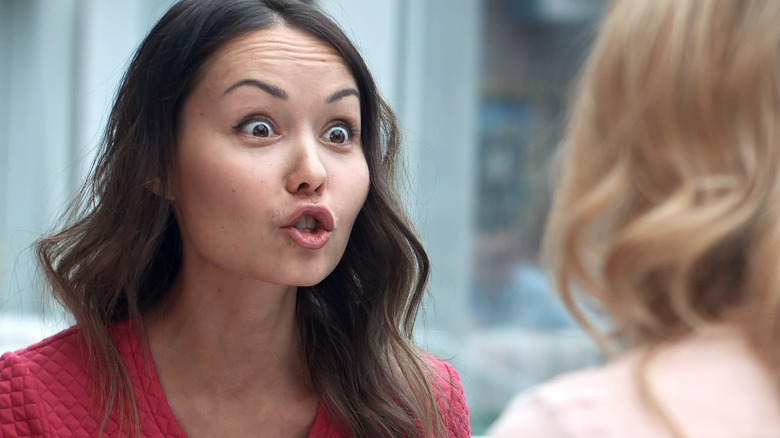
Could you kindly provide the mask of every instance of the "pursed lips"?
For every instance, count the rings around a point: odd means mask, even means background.
[[[325,246],[329,239],[331,231],[334,229],[334,219],[332,214],[328,208],[320,204],[305,204],[297,208],[286,222],[282,228],[285,229],[289,237],[299,246],[308,249],[316,250]]]
[[[334,229],[334,219],[333,215],[327,207],[321,204],[304,204],[295,209],[294,211],[282,227],[284,228],[293,227],[300,230],[311,230],[322,229],[329,232]]]

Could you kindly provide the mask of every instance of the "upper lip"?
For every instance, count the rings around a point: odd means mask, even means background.
[[[295,209],[293,213],[283,225],[282,228],[292,227],[302,216],[311,216],[315,218],[317,222],[317,228],[321,228],[327,231],[332,231],[334,227],[334,220],[333,215],[326,206],[319,204],[304,204]]]

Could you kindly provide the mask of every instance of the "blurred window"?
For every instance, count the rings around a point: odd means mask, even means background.
[[[539,247],[550,199],[550,157],[561,136],[574,79],[579,70],[606,2],[598,0],[545,1],[485,0],[483,4],[478,115],[479,124],[477,188],[474,239],[475,256],[470,303],[476,324],[471,335],[474,341],[470,348],[462,350],[474,433],[481,433],[495,418],[511,396],[521,390],[568,370],[601,362],[601,355],[565,311],[550,288],[539,262]]]

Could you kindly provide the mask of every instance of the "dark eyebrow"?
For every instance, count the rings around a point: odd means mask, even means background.
[[[355,89],[349,88],[347,89],[343,89],[334,93],[328,97],[325,101],[327,103],[332,103],[346,96],[353,95],[359,99],[360,97],[359,92]]]
[[[286,92],[282,89],[278,87],[258,80],[252,79],[244,79],[232,85],[223,92],[223,96],[224,95],[233,90],[239,87],[244,86],[253,86],[259,88],[263,90],[269,94],[275,97],[283,100],[287,100],[288,96]]]

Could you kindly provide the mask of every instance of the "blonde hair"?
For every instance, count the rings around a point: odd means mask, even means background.
[[[543,243],[545,258],[564,303],[609,353],[621,345],[655,347],[684,335],[707,323],[738,322],[763,361],[773,370],[780,369],[780,245],[780,34],[780,2],[774,0],[620,0],[613,2],[604,19],[579,83],[559,162],[561,173]],[[599,332],[581,310],[580,296],[595,301],[608,315],[614,330],[609,337]]]

